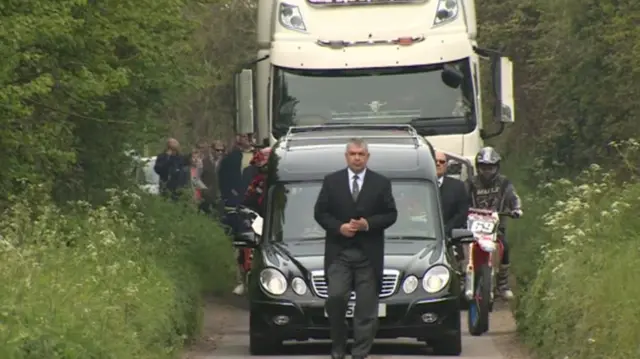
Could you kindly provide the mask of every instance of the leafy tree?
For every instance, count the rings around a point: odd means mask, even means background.
[[[595,161],[617,162],[609,160],[613,152],[607,144],[612,141],[638,136],[640,131],[635,123],[640,107],[637,99],[640,89],[637,80],[640,67],[637,24],[640,16],[640,3],[627,0],[623,1],[568,0],[514,1],[480,0],[478,6],[481,43],[504,46],[516,62],[516,99],[518,122],[506,137],[506,145],[524,142],[526,151],[533,149],[544,157],[546,164],[560,163],[573,168],[580,168]]]
[[[158,136],[158,117],[175,97],[198,84],[188,65],[183,60],[191,51],[190,40],[198,22],[184,16],[186,8],[197,5],[190,0],[141,0],[95,1],[62,0],[58,1],[9,1],[0,6],[0,52],[5,55],[0,67],[0,101],[3,105],[0,111],[0,143],[4,150],[0,155],[4,170],[0,172],[0,197],[19,192],[24,183],[58,184],[62,194],[87,195],[93,189],[122,184],[126,163],[124,153],[126,149],[140,147],[152,136]]]

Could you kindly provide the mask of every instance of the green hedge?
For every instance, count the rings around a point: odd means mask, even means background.
[[[605,173],[595,164],[573,180],[562,179],[542,184],[533,190],[521,185],[527,210],[526,216],[519,221],[513,221],[509,233],[512,248],[513,266],[518,286],[518,299],[516,307],[516,318],[519,331],[524,341],[541,358],[592,359],[615,358],[639,358],[640,353],[638,344],[640,313],[637,306],[640,290],[636,282],[640,275],[640,221],[636,218],[640,205],[640,184],[617,182],[613,175]]]
[[[112,191],[110,203],[93,209],[88,203],[73,203],[63,210],[45,200],[36,203],[24,201],[12,207],[0,220],[2,259],[0,263],[0,352],[0,358],[14,359],[29,358],[37,359],[78,358],[151,359],[174,358],[186,339],[194,335],[200,327],[202,291],[227,291],[232,284],[233,258],[231,244],[214,222],[185,206],[166,202],[160,198]]]

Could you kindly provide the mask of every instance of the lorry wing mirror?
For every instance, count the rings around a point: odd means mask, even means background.
[[[448,162],[446,175],[460,176],[462,173],[462,164],[458,162],[450,160]]]
[[[240,72],[235,74],[236,110],[235,128],[237,133],[254,133],[254,117],[253,94],[253,71],[250,69],[244,69]]]
[[[500,57],[499,70],[499,98],[500,100],[499,117],[500,122],[505,123],[515,123],[514,106],[514,92],[513,69],[513,62],[507,57]]]
[[[458,88],[461,84],[464,78],[464,76],[462,72],[454,66],[447,64],[446,66],[445,64],[441,73],[441,79],[448,87],[453,88]]]

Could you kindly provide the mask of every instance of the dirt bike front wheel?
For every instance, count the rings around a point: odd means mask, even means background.
[[[469,333],[473,336],[479,336],[488,331],[489,325],[489,315],[491,308],[492,282],[492,272],[491,267],[487,264],[485,264],[476,269],[475,274],[475,279],[474,298],[469,302],[468,315],[468,325]]]

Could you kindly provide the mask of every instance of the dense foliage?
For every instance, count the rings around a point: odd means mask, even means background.
[[[26,198],[16,203],[0,218],[0,249],[3,259],[0,263],[0,284],[4,290],[0,293],[0,358],[145,358],[154,359],[175,357],[185,340],[200,330],[202,292],[229,290],[232,281],[233,259],[230,242],[214,222],[204,216],[195,216],[189,207],[178,206],[156,197],[141,197],[133,193],[111,191],[109,199],[104,206],[92,206],[86,202],[71,203],[63,210],[51,203],[41,191],[36,191],[33,198]]]
[[[250,2],[175,0],[106,1],[84,0],[34,1],[8,0],[0,5],[0,145],[4,149],[0,155],[0,250],[3,256],[0,265],[0,358],[171,358],[200,327],[202,293],[228,291],[232,283],[233,257],[230,242],[212,219],[196,214],[192,207],[166,202],[161,199],[138,194],[132,182],[130,150],[156,152],[168,134],[178,137],[186,147],[200,137],[218,136],[228,132],[232,105],[228,95],[232,69],[248,58],[253,7]]]
[[[640,206],[640,187],[633,176],[634,166],[628,171],[608,172],[594,163],[571,180],[564,178],[548,181],[536,187],[528,187],[521,177],[540,177],[533,173],[511,168],[509,173],[515,176],[527,206],[527,216],[512,225],[509,231],[519,299],[517,303],[516,317],[523,340],[542,358],[632,358],[637,356],[637,344],[630,339],[639,335],[635,324],[639,318],[635,303],[639,294],[634,285],[635,278],[639,275],[637,242],[640,229],[635,218]],[[624,163],[635,163],[637,156],[629,156],[640,148],[636,141],[628,141],[622,146],[613,144],[612,148],[620,150]],[[620,180],[630,177],[634,180],[628,182]]]
[[[0,202],[24,189],[26,183],[54,183],[59,196],[83,198],[94,190],[123,184],[126,165],[125,150],[134,149],[142,152],[146,144],[157,145],[170,129],[181,141],[194,142],[195,136],[218,135],[228,132],[232,103],[228,93],[232,69],[248,58],[250,48],[253,8],[249,2],[217,2],[213,4],[201,4],[194,0],[92,1],[63,0],[59,1],[5,1],[0,8],[0,53],[4,55],[0,67],[0,142],[3,149],[0,159],[4,170],[0,172]]]
[[[640,102],[634,100],[640,94],[640,87],[637,82],[639,72],[640,34],[636,29],[640,15],[640,2],[630,1],[565,0],[561,1],[545,0],[504,1],[490,0],[479,0],[478,9],[481,27],[480,36],[482,44],[505,48],[516,63],[517,124],[510,132],[506,144],[510,150],[535,149],[537,155],[543,158],[547,166],[565,166],[583,168],[594,162],[606,160],[616,153],[607,147],[607,143],[638,136],[640,129],[633,120],[640,114]]]
[[[552,0],[499,1],[495,0],[479,0],[478,9],[481,20],[481,43],[495,47],[503,47],[516,61],[516,115],[518,123],[496,142],[508,158],[506,171],[516,182],[525,201],[526,217],[513,223],[510,234],[519,299],[516,312],[519,329],[525,342],[542,358],[631,358],[639,356],[633,339],[640,335],[635,324],[639,316],[635,304],[638,294],[633,281],[638,275],[637,222],[634,217],[640,207],[640,188],[637,184],[637,142],[623,139],[638,138],[640,128],[634,123],[640,112],[640,102],[634,100],[640,92],[638,81],[640,34],[637,30],[640,8],[638,1]]]

